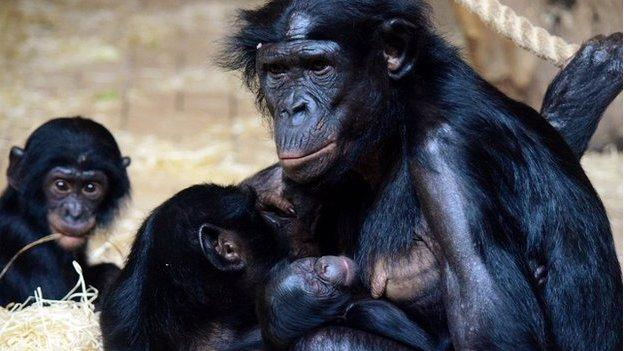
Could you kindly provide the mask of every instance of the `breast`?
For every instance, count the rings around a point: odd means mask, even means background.
[[[408,256],[395,261],[392,265],[392,269],[388,278],[385,297],[391,301],[402,305],[406,304],[424,307],[428,305],[438,303],[441,297],[441,287],[440,282],[441,272],[437,261],[432,252],[424,242],[420,241],[415,243]]]

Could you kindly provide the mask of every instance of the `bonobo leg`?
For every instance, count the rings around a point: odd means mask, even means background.
[[[589,141],[594,132],[603,113],[609,105],[622,90],[622,33],[616,33],[607,37],[598,36],[585,43],[572,60],[555,78],[548,88],[542,106],[541,113],[560,133],[576,155],[580,158],[586,149]]]

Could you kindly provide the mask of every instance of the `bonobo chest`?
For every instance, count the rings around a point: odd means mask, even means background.
[[[383,296],[398,304],[425,307],[438,302],[441,297],[439,261],[434,254],[436,246],[423,216],[418,198],[413,186],[407,164],[407,162],[399,164],[387,183],[383,186],[376,201],[367,212],[361,230],[356,257],[360,264],[369,266],[371,289],[374,297]]]
[[[437,261],[429,247],[425,241],[415,241],[408,255],[398,258],[385,267],[388,271],[388,276],[386,284],[385,297],[394,302],[401,305],[409,305],[421,307],[427,307],[438,303],[441,299],[440,276],[440,269]]]

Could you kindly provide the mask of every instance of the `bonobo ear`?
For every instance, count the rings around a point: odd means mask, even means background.
[[[202,251],[214,267],[222,271],[237,271],[245,268],[246,264],[242,254],[238,236],[236,233],[208,223],[200,227],[198,233],[199,241]]]
[[[19,174],[21,170],[22,162],[25,154],[24,150],[16,146],[11,148],[9,156],[9,164],[7,172],[8,182],[10,186],[16,190],[20,190],[21,186],[21,182],[19,178]]]
[[[405,20],[396,18],[385,21],[381,26],[381,33],[384,44],[384,52],[383,54],[387,64],[388,73],[391,79],[396,80],[400,80],[412,71],[418,53],[419,45],[419,40],[417,39],[416,26]]]
[[[125,169],[126,168],[131,164],[131,158],[126,156],[127,157],[122,157],[122,165]]]

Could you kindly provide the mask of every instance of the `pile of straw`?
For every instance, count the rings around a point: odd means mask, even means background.
[[[0,308],[0,350],[30,351],[51,350],[57,351],[80,350],[88,351],[95,350],[103,350],[98,319],[98,315],[94,311],[93,301],[97,298],[98,292],[95,288],[86,286],[80,265],[73,261],[74,267],[79,276],[77,284],[72,288],[66,296],[59,300],[51,300],[45,299],[40,287],[34,292],[34,296],[30,297],[23,303],[11,304],[5,308]]]

